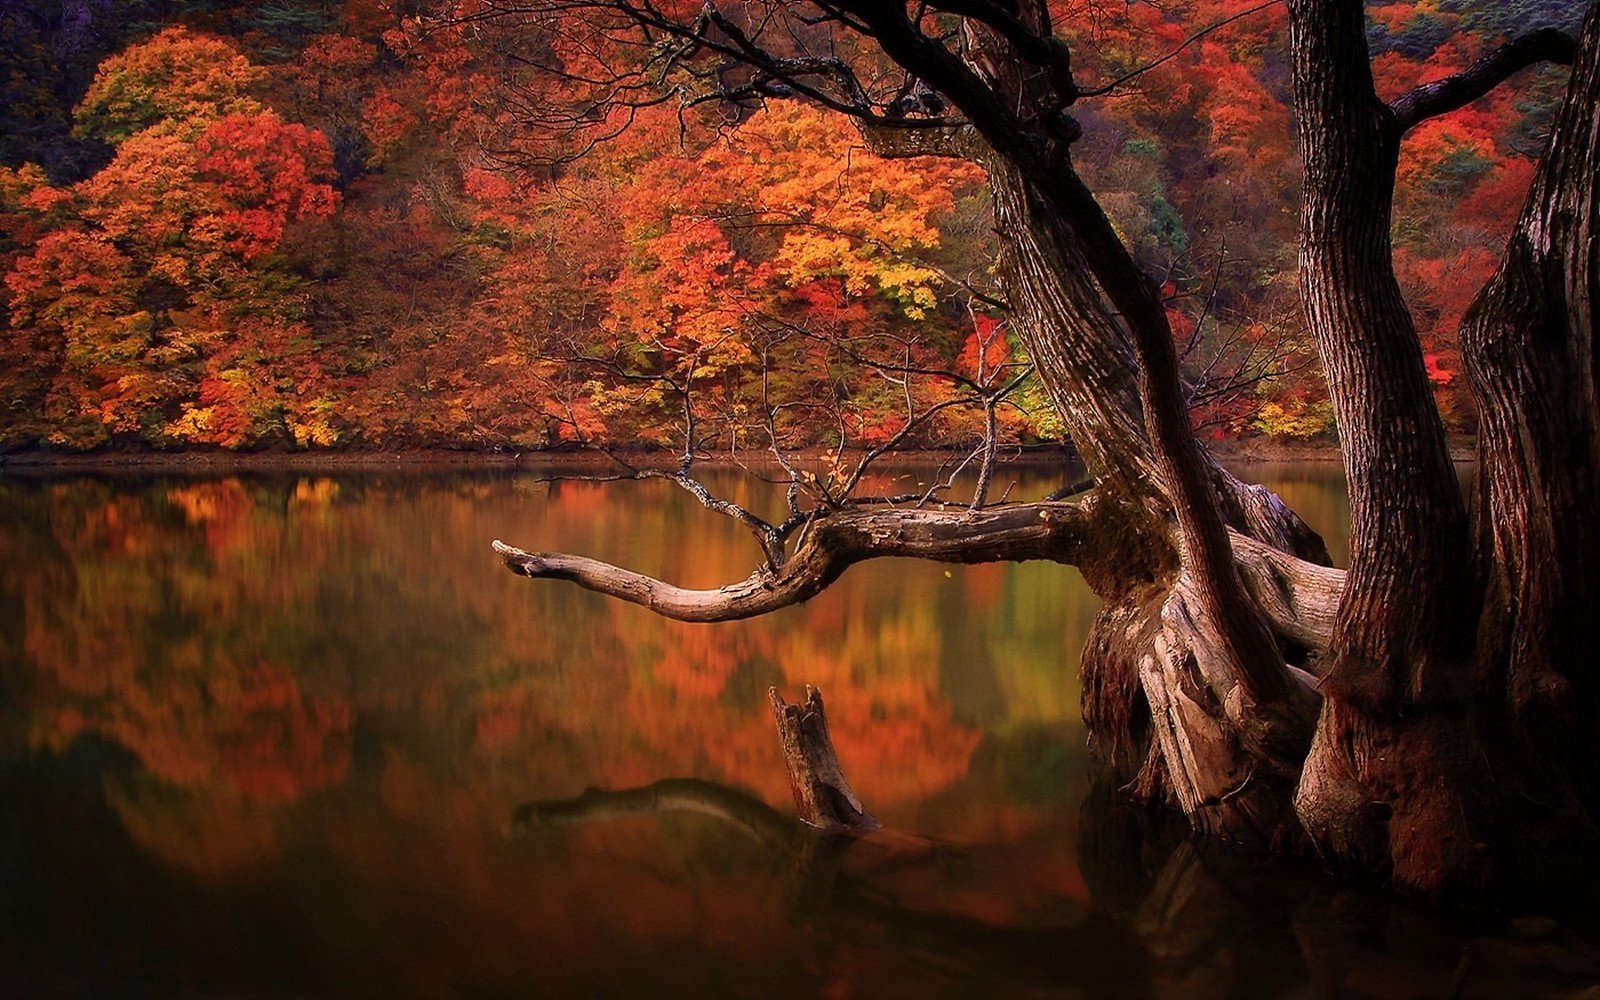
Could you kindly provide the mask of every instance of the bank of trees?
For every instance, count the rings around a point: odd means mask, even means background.
[[[573,95],[559,76],[516,61],[481,22],[442,27],[421,4],[155,1],[121,5],[37,0],[0,14],[7,41],[0,298],[8,329],[0,375],[0,439],[8,445],[193,447],[451,446],[522,449],[565,443],[680,445],[683,385],[693,383],[697,436],[707,450],[762,449],[775,430],[786,445],[976,442],[986,427],[985,399],[1024,375],[992,408],[1000,441],[1058,440],[1063,432],[990,269],[997,247],[984,172],[955,161],[876,157],[844,120],[803,101],[773,98],[692,107],[646,101],[603,124],[612,139],[580,156],[568,129],[529,125]],[[1328,437],[1333,417],[1296,304],[1293,264],[1299,161],[1293,150],[1283,11],[1270,7],[1207,35],[1080,111],[1088,126],[1076,159],[1142,266],[1160,280],[1197,422],[1208,434]],[[1396,267],[1414,306],[1431,384],[1452,432],[1470,432],[1476,422],[1454,333],[1472,288],[1491,273],[1561,82],[1547,73],[1419,127],[1401,155]],[[1466,65],[1506,33],[1506,23],[1471,5],[1394,3],[1376,7],[1367,29],[1385,95]],[[1111,80],[1161,57],[1203,26],[1247,8],[1200,2],[1174,9],[1064,10],[1058,26],[1086,79]],[[1574,18],[1572,5],[1523,4],[1517,23]],[[921,92],[903,94],[903,114],[923,117]],[[512,75],[523,85],[513,101],[499,85]]]

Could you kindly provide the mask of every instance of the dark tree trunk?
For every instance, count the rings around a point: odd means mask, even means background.
[[[1600,19],[1591,9],[1567,96],[1552,127],[1547,150],[1498,272],[1476,301],[1463,325],[1462,342],[1479,418],[1477,533],[1488,589],[1480,652],[1483,685],[1507,692],[1510,725],[1523,735],[1547,790],[1558,803],[1569,774],[1592,816],[1600,787],[1596,740],[1600,738],[1595,661],[1600,642],[1600,362],[1596,355],[1596,309],[1600,294]]]
[[[1328,656],[1322,719],[1297,792],[1297,810],[1307,831],[1325,854],[1347,865],[1392,871],[1397,879],[1429,892],[1460,879],[1472,860],[1462,792],[1472,780],[1473,745],[1460,704],[1469,696],[1473,586],[1467,517],[1426,373],[1416,330],[1394,275],[1390,239],[1391,198],[1402,133],[1373,88],[1361,0],[1293,0],[1290,5],[1295,101],[1306,165],[1300,278],[1305,311],[1327,373],[1348,478],[1351,509],[1351,564]]]
[[[883,18],[879,38],[891,55],[933,82],[962,108],[989,149],[981,157],[990,171],[1009,297],[1017,309],[1017,326],[1103,497],[1123,512],[1128,551],[1113,565],[1085,569],[1106,604],[1098,630],[1120,631],[1144,642],[1137,650],[1120,650],[1103,662],[1085,659],[1086,688],[1114,700],[1087,713],[1121,721],[1125,729],[1100,739],[1126,758],[1131,744],[1145,742],[1142,788],[1170,796],[1197,825],[1231,838],[1257,842],[1275,839],[1309,730],[1315,697],[1289,669],[1236,570],[1228,529],[1231,514],[1236,528],[1321,549],[1287,508],[1267,503],[1218,470],[1192,433],[1165,311],[1154,285],[1138,268],[1071,164],[1069,149],[1078,129],[1059,109],[1076,94],[1073,85],[1015,53],[1005,33],[971,20],[964,27],[964,72],[956,70],[909,36],[896,15]],[[1007,108],[1036,109],[1037,131],[1024,135],[1005,120]],[[1049,36],[1049,15],[1042,3],[1021,10],[1031,30]],[[1145,696],[1133,705],[1114,701],[1137,689]]]
[[[1359,0],[1292,0],[1294,93],[1305,163],[1301,279],[1305,312],[1326,369],[1349,483],[1352,522],[1350,575],[1334,636],[1329,686],[1345,701],[1380,707],[1427,700],[1458,686],[1470,639],[1458,627],[1470,612],[1472,592],[1466,513],[1427,375],[1416,330],[1394,275],[1390,237],[1392,197],[1401,136],[1392,113],[1375,95],[1368,56],[1363,5]]]
[[[1538,877],[1538,857],[1518,858],[1534,842],[1545,859],[1553,843],[1576,844],[1581,821],[1552,823],[1549,807],[1537,822],[1527,823],[1528,802],[1545,803],[1507,726],[1498,693],[1484,685],[1484,663],[1498,661],[1506,616],[1528,618],[1512,683],[1523,695],[1550,688],[1550,654],[1583,635],[1572,631],[1539,650],[1528,633],[1591,616],[1549,579],[1568,569],[1592,582],[1595,533],[1586,526],[1568,535],[1583,555],[1540,550],[1513,567],[1495,566],[1490,582],[1505,613],[1481,619],[1483,568],[1474,560],[1468,521],[1411,317],[1394,276],[1389,235],[1395,168],[1406,121],[1374,93],[1360,0],[1291,0],[1295,95],[1307,168],[1300,272],[1306,312],[1327,371],[1349,483],[1352,516],[1351,565],[1330,646],[1322,718],[1295,797],[1300,820],[1323,853],[1341,864],[1380,871],[1402,886],[1432,894],[1458,890],[1476,894],[1506,878]],[[1594,439],[1574,386],[1540,385],[1539,346],[1528,344],[1529,324],[1505,331],[1497,370],[1475,378],[1486,400],[1486,481],[1492,522],[1508,521],[1495,546],[1512,558],[1539,534],[1550,460],[1569,463],[1555,486],[1557,507],[1593,497]],[[1547,290],[1546,277],[1518,272],[1527,254],[1514,243],[1498,283],[1504,312]],[[1574,436],[1541,456],[1522,450],[1522,468],[1508,469],[1532,430],[1532,437]],[[1593,121],[1594,97],[1573,93],[1565,114]],[[1574,157],[1564,149],[1545,164],[1547,175]],[[1564,294],[1541,317],[1571,311]],[[1592,159],[1579,186],[1594,184]],[[1536,202],[1561,202],[1536,189]]]

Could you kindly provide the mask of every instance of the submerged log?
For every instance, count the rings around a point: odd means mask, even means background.
[[[775,687],[768,689],[781,742],[790,785],[800,820],[813,827],[831,833],[863,835],[880,829],[881,824],[862,804],[844,777],[831,741],[820,691],[807,684],[805,702],[787,705]]]

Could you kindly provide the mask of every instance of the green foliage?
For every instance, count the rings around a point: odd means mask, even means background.
[[[257,49],[258,55],[270,60],[287,60],[304,48],[309,41],[333,29],[337,18],[336,5],[318,0],[272,0],[261,5],[246,21],[249,28],[264,35],[269,41]]]
[[[1554,27],[1575,33],[1580,25],[1587,5],[1573,0],[1439,0],[1440,11],[1459,15],[1461,28],[1488,37],[1509,37],[1546,27]]]
[[[1150,201],[1148,207],[1150,219],[1150,234],[1158,244],[1170,250],[1176,258],[1187,254],[1190,244],[1189,236],[1182,217],[1178,211],[1164,196],[1157,194]]]
[[[216,118],[259,111],[262,106],[248,92],[267,75],[226,41],[171,27],[144,44],[130,48],[104,62],[75,113],[75,133],[118,145],[143,130],[160,125],[194,136]]]
[[[1439,161],[1432,176],[1423,182],[1425,189],[1431,193],[1444,195],[1463,192],[1483,177],[1493,165],[1492,161],[1485,157],[1476,149],[1462,146],[1451,150]]]
[[[1374,51],[1395,51],[1409,59],[1418,60],[1426,59],[1434,53],[1455,30],[1450,21],[1425,13],[1418,13],[1398,33],[1387,33]]]

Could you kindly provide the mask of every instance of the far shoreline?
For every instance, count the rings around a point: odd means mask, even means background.
[[[0,476],[110,473],[212,475],[236,473],[298,472],[302,473],[383,472],[402,473],[534,470],[593,475],[627,471],[616,459],[644,468],[672,468],[679,454],[669,449],[613,450],[561,448],[520,451],[482,449],[416,448],[408,449],[352,449],[229,451],[218,449],[167,451],[152,449],[105,449],[83,452],[28,448],[0,455]],[[1219,460],[1232,464],[1284,463],[1335,464],[1341,461],[1338,443],[1332,440],[1294,441],[1250,438],[1210,440],[1205,445]],[[1076,452],[1067,445],[1039,445],[1000,450],[997,462],[1012,467],[1070,465],[1077,463]],[[720,469],[745,467],[766,470],[778,467],[769,452],[753,450],[736,454],[718,453],[696,461],[702,467]],[[887,465],[939,465],[967,454],[958,449],[920,449],[897,452],[880,460]],[[813,448],[797,451],[786,457],[812,468],[832,456],[831,450]],[[1471,440],[1451,440],[1451,458],[1460,463],[1474,460]]]

